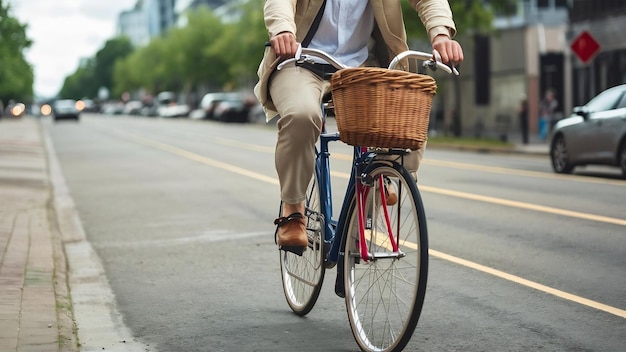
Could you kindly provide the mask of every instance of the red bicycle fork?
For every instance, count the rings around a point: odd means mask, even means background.
[[[360,257],[366,262],[375,258],[373,254],[369,252],[365,236],[366,226],[366,215],[364,211],[366,201],[372,188],[376,191],[376,187],[371,187],[367,185],[357,182],[356,189],[357,197],[359,237]],[[398,245],[394,235],[387,207],[387,203],[384,180],[382,175],[374,179],[374,185],[378,185],[378,195],[384,214],[385,221],[390,244],[394,253],[398,253]],[[372,227],[374,219],[370,219]],[[371,228],[371,231],[376,232],[375,228]],[[377,236],[377,234],[373,232],[372,236]],[[374,241],[377,239],[371,239]]]

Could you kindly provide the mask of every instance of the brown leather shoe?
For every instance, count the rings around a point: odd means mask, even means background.
[[[398,203],[398,197],[395,183],[387,176],[383,176],[384,193],[386,200],[386,206],[392,206]],[[381,207],[382,204],[382,199],[378,196],[379,192],[378,181],[375,182],[376,186],[371,190],[376,192],[376,204]]]
[[[398,201],[398,197],[395,184],[393,183],[389,177],[383,176],[384,189],[386,197],[386,204],[389,206],[395,205]]]
[[[277,218],[274,222],[277,227],[276,233],[277,243],[280,249],[291,251],[297,254],[301,254],[308,245],[308,237],[306,231],[306,218],[300,213],[294,213],[288,216]]]

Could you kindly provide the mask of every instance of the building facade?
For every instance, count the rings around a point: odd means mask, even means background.
[[[129,38],[135,47],[142,46],[148,43],[150,39],[150,36],[147,23],[148,21],[142,10],[142,1],[138,1],[134,8],[121,12],[118,17],[117,30],[118,35],[123,35]]]
[[[524,100],[528,106],[528,120],[526,124],[530,133],[537,133],[539,104],[542,95],[548,89],[553,90],[562,107],[565,99],[564,81],[563,77],[565,70],[563,54],[566,48],[565,37],[568,19],[567,3],[559,0],[518,0],[516,14],[505,17],[497,17],[494,22],[494,32],[490,34],[477,34],[459,39],[463,45],[465,60],[461,67],[461,75],[457,77],[438,77],[443,89],[438,91],[438,101],[435,106],[446,106],[445,112],[433,121],[438,129],[457,135],[489,137],[503,136],[520,131],[519,109]]]
[[[174,9],[177,19],[177,25],[182,27],[187,24],[187,18],[185,14],[196,9],[200,7],[205,7],[209,8],[213,10],[218,8],[228,3],[228,0],[176,0],[175,8]]]
[[[185,12],[194,10],[199,7],[204,6],[215,9],[228,4],[228,0],[138,0],[136,4],[132,9],[122,12],[118,17],[118,34],[127,36],[135,46],[140,47],[148,44],[152,38],[156,37],[161,35],[173,26],[182,26],[186,25],[186,19]]]
[[[499,17],[494,21],[496,32],[485,37],[477,35],[461,39],[466,59],[461,68],[460,88],[453,92],[445,77],[440,77],[444,82],[443,96],[437,98],[445,100],[443,106],[455,108],[446,110],[441,124],[449,131],[454,130],[455,114],[461,114],[462,135],[497,135],[502,133],[519,134],[521,128],[519,110],[523,99],[528,103],[528,131],[537,134],[539,122],[539,104],[546,91],[553,90],[559,104],[557,118],[568,116],[574,106],[582,105],[595,95],[608,88],[626,82],[626,40],[623,36],[626,25],[626,0],[519,0],[516,14],[508,17]],[[589,61],[583,62],[572,49],[572,44],[576,37],[585,31],[598,41],[600,49]]]
[[[175,0],[138,0],[134,8],[123,12],[118,17],[118,34],[127,36],[135,46],[139,47],[148,44],[152,38],[159,36],[176,23]]]
[[[626,1],[620,0],[577,0],[572,3],[570,15],[570,26],[567,36],[570,42],[586,31],[599,44],[599,50],[588,62],[584,62],[573,54],[571,58],[572,78],[572,100],[574,105],[581,105],[585,103],[591,98],[604,90],[617,85],[626,83],[626,39],[624,35],[626,28]]]

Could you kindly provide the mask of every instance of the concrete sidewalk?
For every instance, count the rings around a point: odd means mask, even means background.
[[[78,351],[71,308],[71,303],[67,281],[65,260],[51,206],[52,196],[46,151],[39,122],[33,118],[11,119],[0,119],[0,351]]]

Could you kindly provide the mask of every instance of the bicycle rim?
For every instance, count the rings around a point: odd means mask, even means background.
[[[307,189],[306,209],[307,225],[307,233],[309,240],[308,247],[301,256],[285,251],[280,251],[281,274],[284,294],[291,309],[298,315],[306,315],[314,307],[320,292],[325,272],[324,263],[324,228],[323,219],[320,213],[320,194],[317,179],[314,175]]]
[[[387,206],[391,226],[387,225],[377,186],[369,188],[369,195],[364,203],[365,233],[366,242],[370,253],[376,253],[377,259],[363,260],[359,254],[358,225],[358,209],[355,196],[352,202],[349,221],[345,235],[344,276],[346,306],[353,334],[362,351],[401,351],[409,341],[417,324],[421,311],[426,289],[428,257],[426,220],[421,199],[413,178],[402,166],[395,164],[393,168],[387,164],[379,163],[370,168],[369,174],[376,180],[381,175],[387,176],[392,182],[397,191],[398,200],[396,204]],[[402,254],[393,251],[388,232],[390,227]]]

